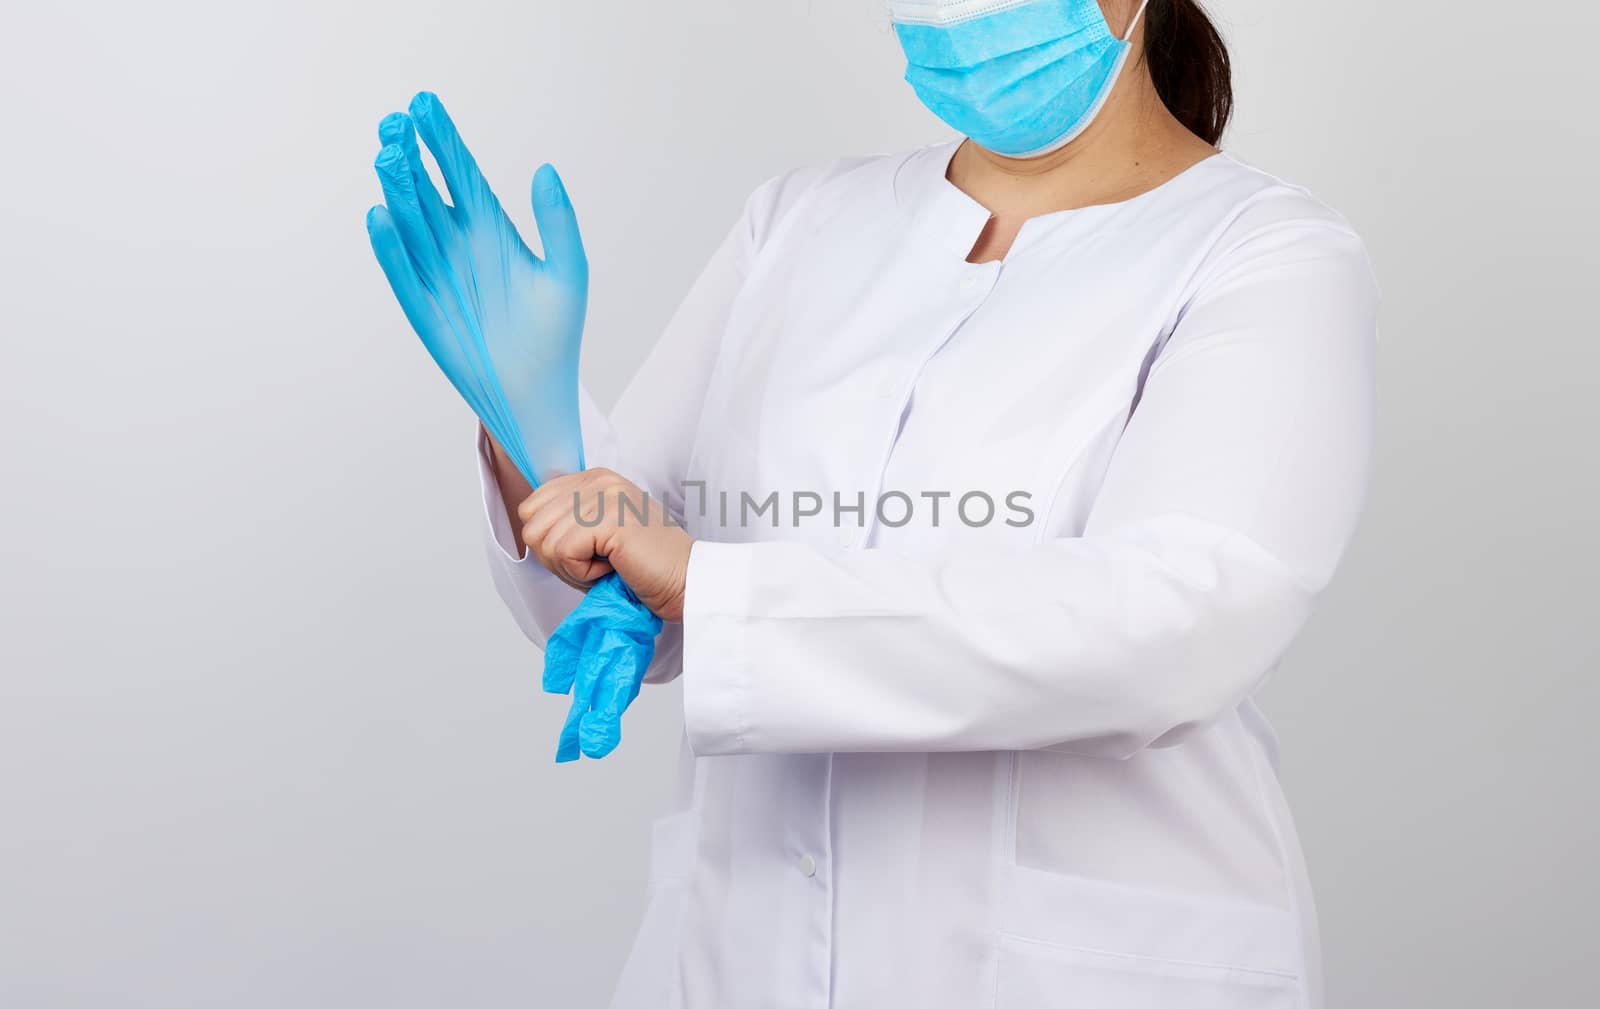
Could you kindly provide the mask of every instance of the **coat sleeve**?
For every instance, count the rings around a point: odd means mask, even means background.
[[[1360,240],[1341,223],[1313,219],[1262,224],[1236,239],[1214,257],[1152,367],[1081,536],[1007,549],[969,541],[940,554],[911,556],[883,550],[827,550],[790,542],[694,545],[684,615],[686,728],[696,753],[1062,749],[1115,758],[1173,742],[1235,707],[1260,684],[1300,630],[1352,534],[1365,490],[1374,416],[1377,289]]]

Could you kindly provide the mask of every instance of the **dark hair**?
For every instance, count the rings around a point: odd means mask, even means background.
[[[1231,61],[1224,41],[1202,6],[1195,0],[1152,0],[1146,13],[1145,58],[1157,92],[1169,111],[1189,130],[1214,146],[1224,133],[1233,110]]]

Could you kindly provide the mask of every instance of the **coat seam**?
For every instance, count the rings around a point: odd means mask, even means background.
[[[999,937],[1002,941],[1035,946],[1043,949],[1082,953],[1109,958],[1153,964],[1163,964],[1215,971],[1245,974],[1294,982],[1299,988],[1303,975],[1291,971],[1242,965],[1223,961],[1194,960],[1159,956],[1052,942],[1001,930]]]

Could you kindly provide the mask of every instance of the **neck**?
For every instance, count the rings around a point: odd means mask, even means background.
[[[988,151],[969,141],[963,144],[949,166],[948,179],[1000,219],[1025,217],[1130,198],[1159,185],[1217,151],[1183,127],[1163,105],[1141,58],[1130,63],[1098,117],[1084,133],[1062,149],[1034,158],[1014,159]]]

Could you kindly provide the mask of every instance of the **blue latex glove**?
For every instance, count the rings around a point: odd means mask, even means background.
[[[399,302],[430,354],[522,473],[534,482],[583,469],[578,400],[578,359],[587,303],[588,267],[575,214],[558,174],[549,164],[537,170],[531,200],[546,259],[537,258],[522,241],[437,98],[426,91],[413,98],[409,114],[391,114],[379,124],[382,147],[375,164],[387,205],[372,208],[367,222],[373,248]],[[453,202],[447,206],[434,188],[419,157],[418,132],[433,154]]]
[[[561,734],[556,758],[558,762],[604,757],[619,745],[621,716],[637,696],[654,652],[655,640],[664,624],[646,608],[614,573],[596,584],[547,642],[543,689],[560,695],[572,691],[573,702]]]
[[[538,259],[522,241],[437,98],[426,91],[413,98],[409,114],[391,114],[380,123],[381,150],[375,164],[387,203],[368,212],[367,226],[373,249],[405,314],[439,367],[530,483],[583,469],[577,368],[587,300],[588,270],[576,217],[558,173],[547,164],[534,175],[532,203],[546,258]],[[638,693],[662,624],[613,573],[598,582],[553,636],[546,653],[545,689],[573,693],[573,701],[558,749],[558,762],[607,755],[620,741],[620,717]],[[439,165],[453,203],[444,203],[421,162],[418,132]]]

